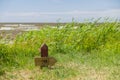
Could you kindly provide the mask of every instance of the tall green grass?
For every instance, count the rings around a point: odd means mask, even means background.
[[[67,24],[66,26],[60,27],[59,26],[55,28],[51,28],[50,26],[44,28],[39,31],[31,31],[27,33],[20,35],[16,38],[14,46],[18,47],[19,45],[19,48],[23,49],[27,49],[24,51],[27,51],[29,54],[29,49],[31,52],[32,50],[34,55],[34,49],[35,50],[37,50],[39,46],[43,43],[45,43],[49,46],[50,52],[51,54],[57,52],[57,53],[61,53],[65,54],[71,52],[79,52],[83,51],[86,52],[90,52],[94,50],[102,50],[106,49],[111,51],[111,50],[116,53],[119,53],[120,48],[119,50],[120,44],[119,46],[120,40],[120,24],[116,22],[115,23],[111,23],[108,22],[100,24],[97,25],[93,23],[79,24],[75,30],[75,23]],[[20,46],[25,46],[23,47],[21,48],[22,47]]]
[[[62,27],[61,26],[57,26],[53,28],[51,26],[47,26],[43,28],[42,28],[38,31],[32,31],[26,32],[22,34],[19,34],[13,42],[13,44],[0,44],[0,71],[1,75],[5,70],[8,70],[7,67],[17,68],[18,67],[24,67],[28,65],[26,64],[34,64],[32,61],[35,56],[39,55],[38,48],[40,48],[40,45],[44,43],[45,43],[48,45],[49,49],[49,54],[55,56],[53,55],[71,55],[84,53],[85,55],[89,55],[92,53],[96,54],[101,55],[101,58],[109,58],[105,56],[109,56],[120,55],[120,23],[116,21],[117,22],[109,22],[101,23],[99,24],[95,22],[93,23],[70,23]],[[108,60],[109,61],[112,58],[108,59]],[[56,57],[59,59],[59,57],[57,56]],[[118,56],[117,61],[119,58]],[[97,57],[92,57],[95,58]],[[107,62],[107,60],[106,61],[104,62]]]

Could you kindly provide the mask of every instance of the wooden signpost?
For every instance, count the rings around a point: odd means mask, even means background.
[[[48,46],[45,44],[43,44],[40,49],[40,53],[41,57],[39,56],[40,57],[35,57],[34,61],[35,59],[35,66],[40,66],[41,68],[44,67],[48,67],[49,66],[50,67],[54,65],[57,61],[54,57],[48,57]]]

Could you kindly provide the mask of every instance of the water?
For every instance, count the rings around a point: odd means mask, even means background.
[[[15,28],[11,27],[0,27],[0,30],[15,30]]]
[[[17,25],[12,24],[14,25],[8,25],[0,26],[0,31],[5,31],[18,30],[26,31],[35,30],[39,30],[39,27],[38,26],[30,25],[25,25],[21,24]]]

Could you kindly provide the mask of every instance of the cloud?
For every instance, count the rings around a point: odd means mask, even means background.
[[[7,20],[12,20],[14,17],[14,20],[19,20],[17,21],[22,20],[27,21],[31,20],[34,21],[32,20],[40,21],[44,21],[42,22],[47,21],[55,21],[60,18],[61,18],[61,20],[65,21],[69,21],[73,18],[78,18],[76,19],[82,18],[80,19],[89,18],[93,18],[106,17],[119,18],[120,20],[120,9],[110,9],[112,10],[93,11],[81,11],[77,10],[73,11],[59,12],[25,12],[15,13],[17,12],[11,13],[10,12],[4,13],[0,13],[0,21],[2,21],[6,19]]]
[[[15,16],[22,17],[27,17],[38,16],[36,17],[44,16],[49,15],[47,16],[54,15],[52,16],[60,15],[64,16],[65,15],[71,15],[84,16],[94,16],[92,17],[101,16],[101,17],[108,16],[112,16],[110,17],[115,16],[119,16],[120,18],[120,9],[112,9],[114,10],[110,9],[112,10],[100,11],[81,11],[77,10],[73,11],[61,12],[26,12],[14,13],[16,12],[12,13],[7,13],[1,14],[2,16],[11,17],[9,16],[15,17],[13,16],[17,17]]]
[[[63,1],[61,0],[50,0],[53,2],[58,2],[56,3]]]

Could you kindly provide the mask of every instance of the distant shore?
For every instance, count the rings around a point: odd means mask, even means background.
[[[14,26],[18,27],[17,26],[25,25],[38,26],[43,26],[47,25],[52,26],[62,25],[66,25],[68,23],[39,23],[35,22],[37,23],[33,22],[34,23],[30,22],[24,23],[18,22],[20,23],[12,22],[0,22],[0,27],[3,26],[8,26],[6,25],[13,27]]]

